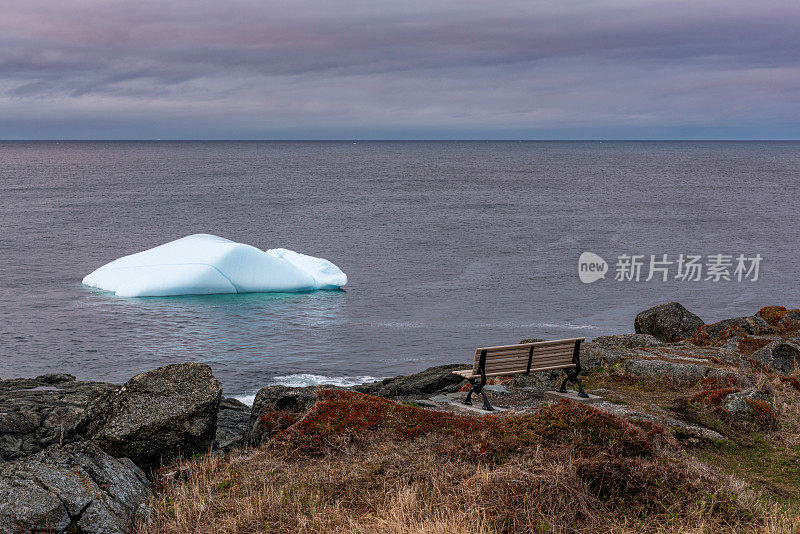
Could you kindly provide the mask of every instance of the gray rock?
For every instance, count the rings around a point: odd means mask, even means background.
[[[725,439],[723,435],[710,429],[700,426],[687,423],[666,415],[664,410],[657,406],[651,407],[662,413],[655,415],[645,413],[619,405],[608,402],[603,402],[593,405],[603,410],[628,419],[632,421],[645,421],[656,424],[666,428],[671,429],[676,438],[691,444],[696,444],[702,441],[720,441]]]
[[[214,450],[220,450],[226,452],[243,445],[243,438],[248,428],[250,418],[251,408],[245,404],[233,398],[223,398],[220,403],[217,419],[217,425],[214,444]]]
[[[624,369],[629,376],[640,379],[645,378],[655,380],[662,380],[666,379],[682,385],[687,385],[695,383],[708,375],[711,369],[697,364],[689,363],[683,364],[660,360],[629,359],[624,361]]]
[[[770,325],[760,317],[756,316],[747,316],[729,319],[706,325],[702,330],[713,340],[724,340],[733,335],[741,334],[756,335],[771,334],[774,330]]]
[[[0,464],[0,533],[48,532],[94,534],[130,533],[135,521],[147,512],[146,503],[150,493],[150,485],[144,473],[128,459],[115,459],[90,442],[78,442],[62,446],[54,445],[27,458]]]
[[[746,401],[762,401],[770,404],[768,396],[755,387],[752,387],[745,390],[728,394],[722,400],[722,406],[726,413],[736,419],[748,421],[752,419],[753,411],[751,405]]]
[[[315,403],[317,387],[311,386],[299,388],[276,385],[263,387],[257,392],[249,418],[248,427],[243,438],[243,443],[252,446],[258,446],[264,444],[270,437],[269,433],[271,429],[266,427],[263,417],[266,413],[275,412],[288,412],[298,414],[303,413]]]
[[[593,343],[584,343],[581,352],[582,374],[591,374],[598,366],[612,366],[626,358],[638,356],[630,349],[615,347],[603,346],[599,346]]]
[[[739,335],[728,338],[722,346],[721,344],[721,348],[728,352],[733,353],[737,353],[740,351],[739,342],[746,338],[743,336],[737,336]]]
[[[67,436],[83,412],[89,400],[103,395],[118,386],[109,383],[77,381],[74,376],[63,374],[49,374],[33,378],[0,380],[0,462],[28,456],[56,443],[69,441]]]
[[[780,319],[779,324],[786,324],[791,322],[793,323],[800,322],[800,312],[797,310],[792,310],[788,312]]]
[[[165,366],[136,376],[117,389],[90,403],[74,431],[78,434],[95,441],[102,449],[116,457],[127,457],[146,470],[174,461],[181,455],[187,456],[210,451],[215,437],[218,409],[222,392],[219,382],[214,378],[208,365],[197,363],[185,363]]]
[[[564,371],[560,369],[546,371],[532,372],[528,375],[523,374],[513,375],[512,387],[524,388],[543,389],[541,390],[552,389],[559,385],[564,376]]]
[[[800,365],[800,346],[790,341],[785,342],[781,341],[774,341],[751,354],[750,359],[758,361],[782,373],[793,373],[797,366]]]
[[[663,343],[650,334],[644,334],[639,333],[635,334],[624,334],[607,336],[603,336],[593,339],[591,343],[597,346],[607,348],[619,348],[630,349],[640,347],[648,347],[662,345]]]
[[[731,380],[733,384],[737,384],[738,386],[747,388],[754,385],[751,376],[743,372],[736,372],[724,369],[709,368],[706,378],[715,378],[722,381]]]
[[[353,386],[353,390],[371,395],[398,400],[409,400],[426,396],[453,392],[457,391],[464,382],[463,378],[451,372],[471,368],[472,365],[452,364],[433,367],[412,375],[384,379],[383,381]]]
[[[653,307],[641,312],[636,316],[634,324],[636,333],[653,335],[658,341],[673,342],[690,337],[696,331],[704,325],[702,319],[689,311],[683,306],[676,302],[670,302]]]

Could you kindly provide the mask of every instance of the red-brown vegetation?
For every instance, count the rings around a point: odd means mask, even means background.
[[[352,392],[321,391],[316,406],[287,428],[284,414],[265,414],[267,424],[276,432],[266,448],[236,452],[226,456],[211,455],[184,465],[185,476],[162,483],[153,504],[155,513],[139,532],[213,532],[217,533],[296,532],[490,533],[587,532],[756,532],[775,529],[776,525],[797,525],[795,518],[764,504],[738,486],[681,452],[661,427],[650,423],[633,424],[589,406],[563,401],[527,415],[476,417],[430,411]]]

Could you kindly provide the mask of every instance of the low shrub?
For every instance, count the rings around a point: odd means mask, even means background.
[[[602,448],[610,453],[631,456],[646,456],[653,453],[654,447],[674,444],[662,427],[650,424],[639,426],[587,405],[566,401],[544,407],[533,414],[477,418],[405,405],[369,395],[343,390],[324,390],[319,392],[317,404],[302,418],[278,437],[282,447],[290,443],[296,452],[321,453],[354,444],[367,437],[372,440],[378,434],[385,440],[407,441],[432,432],[442,439],[441,447],[446,450],[494,461],[536,445],[567,443],[579,448]]]

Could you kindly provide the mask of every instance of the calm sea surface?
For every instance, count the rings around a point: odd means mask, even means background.
[[[137,373],[172,362],[195,360],[209,363],[228,395],[247,396],[266,383],[360,382],[363,377],[381,377],[416,371],[435,364],[470,361],[476,346],[516,342],[525,337],[595,336],[632,331],[635,312],[663,301],[678,300],[708,321],[748,314],[767,304],[800,305],[798,244],[800,217],[800,143],[712,142],[287,142],[0,142],[0,379],[65,371],[81,378],[122,382]],[[81,277],[106,262],[193,233],[210,233],[263,248],[282,247],[329,259],[348,273],[346,290],[315,293],[125,299],[82,287]],[[758,281],[683,281],[655,279],[645,283],[651,253],[674,260],[681,254],[763,255]],[[577,261],[583,251],[595,252],[610,263],[606,278],[589,285],[579,282]],[[621,254],[645,254],[640,281],[614,281],[616,262]]]

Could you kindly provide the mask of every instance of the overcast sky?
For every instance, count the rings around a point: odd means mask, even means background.
[[[800,139],[800,1],[618,0],[557,1],[325,0],[160,0],[156,1],[4,0],[0,15],[0,139],[588,139],[680,139],[685,138]]]

